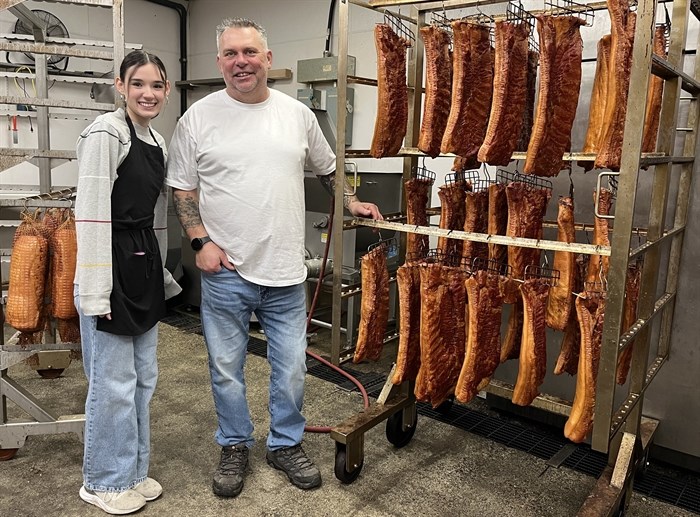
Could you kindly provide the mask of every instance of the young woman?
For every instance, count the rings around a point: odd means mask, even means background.
[[[78,251],[75,285],[75,304],[79,312],[84,368],[89,382],[85,410],[83,480],[79,497],[111,514],[128,514],[138,510],[162,493],[162,485],[148,476],[150,447],[149,404],[157,382],[157,323],[166,313],[165,299],[180,292],[180,288],[163,265],[167,244],[166,224],[167,192],[164,187],[166,150],[163,138],[150,127],[151,120],[157,116],[167,101],[170,87],[163,64],[159,58],[140,49],[129,53],[123,60],[115,84],[126,106],[100,116],[81,133],[77,145],[79,176],[75,210]]]

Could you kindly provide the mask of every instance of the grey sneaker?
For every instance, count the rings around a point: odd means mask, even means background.
[[[240,494],[243,487],[244,476],[248,465],[249,448],[243,443],[232,446],[226,446],[222,447],[220,462],[213,478],[213,491],[215,495],[222,497],[235,497]]]
[[[152,478],[148,477],[132,489],[142,495],[146,499],[147,503],[156,499],[162,494],[163,490],[162,485]]]
[[[146,505],[146,499],[134,490],[128,490],[120,492],[110,492],[94,491],[82,486],[79,492],[81,499],[100,508],[108,514],[118,515],[129,514],[137,511]]]
[[[280,449],[273,451],[268,450],[266,457],[268,464],[279,470],[284,471],[292,484],[302,489],[311,489],[320,486],[322,481],[320,471],[308,457],[300,444],[294,446]]]

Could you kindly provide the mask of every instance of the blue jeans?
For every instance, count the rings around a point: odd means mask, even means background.
[[[79,298],[76,294],[75,302],[80,318],[81,338],[84,369],[89,382],[85,408],[84,452],[83,467],[84,487],[98,491],[119,492],[129,489],[146,479],[149,467],[150,447],[150,425],[149,404],[155,389],[158,375],[156,352],[158,335],[157,324],[142,335],[133,337],[117,335],[96,330],[97,316],[85,316],[80,310]]]
[[[253,444],[253,427],[247,402],[244,372],[251,316],[254,312],[267,337],[267,358],[271,368],[269,391],[270,428],[267,440],[267,449],[274,450],[299,444],[303,435],[305,420],[301,413],[304,393],[306,337],[306,313],[304,284],[285,287],[264,287],[245,280],[237,272],[224,269],[214,274],[201,273],[202,298],[200,310],[205,340],[207,344],[213,395],[219,424],[214,438],[221,447],[242,443],[251,448]]]

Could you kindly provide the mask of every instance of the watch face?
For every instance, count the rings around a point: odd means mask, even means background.
[[[194,251],[198,251],[202,249],[204,243],[203,242],[201,238],[193,238],[191,242],[191,246]]]

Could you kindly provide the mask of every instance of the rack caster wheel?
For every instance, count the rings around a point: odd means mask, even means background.
[[[47,369],[41,369],[37,370],[38,375],[45,379],[55,379],[59,377],[63,373],[64,369],[62,368],[51,368]]]
[[[454,396],[451,396],[443,402],[434,410],[440,414],[440,415],[445,416],[449,414],[454,404]]]
[[[334,472],[337,479],[344,484],[351,484],[357,479],[363,467],[364,460],[363,458],[359,465],[355,467],[350,471],[346,470],[347,462],[346,445],[336,442],[336,451]]]
[[[405,409],[403,409],[393,414],[387,419],[386,430],[386,437],[391,444],[398,448],[404,447],[406,445],[410,442],[416,430],[417,418],[417,411],[414,411],[414,417],[412,422],[404,431],[403,426],[403,417]]]
[[[0,461],[7,461],[13,459],[16,454],[18,450],[19,449],[13,448],[9,449],[0,449]]]

